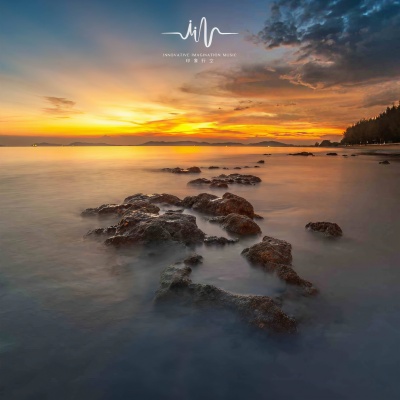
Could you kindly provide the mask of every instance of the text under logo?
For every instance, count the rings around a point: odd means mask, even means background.
[[[236,35],[239,33],[231,33],[221,32],[218,27],[214,27],[209,33],[208,30],[207,21],[205,17],[203,17],[200,23],[199,28],[196,27],[192,28],[192,22],[190,19],[187,31],[185,36],[179,32],[166,32],[161,34],[166,35],[179,35],[183,41],[190,37],[194,37],[195,42],[199,42],[203,34],[204,44],[207,48],[211,46],[213,39],[214,33],[216,32],[221,35]]]

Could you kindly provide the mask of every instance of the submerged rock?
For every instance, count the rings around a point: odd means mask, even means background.
[[[208,221],[220,223],[223,228],[232,233],[243,235],[249,235],[260,234],[261,230],[259,226],[252,219],[247,216],[232,213],[225,216],[212,218]]]
[[[256,162],[259,164],[263,164],[266,162],[264,160],[260,160]]]
[[[210,185],[210,188],[227,189],[228,189],[228,184],[224,182],[218,181],[212,181]]]
[[[186,169],[180,168],[181,167],[171,168],[163,168],[162,171],[166,172],[182,174],[189,173],[201,173],[201,169],[198,167],[194,166]]]
[[[309,222],[305,227],[306,229],[315,231],[325,233],[325,235],[333,237],[338,237],[343,235],[342,229],[336,223],[326,222]]]
[[[226,175],[227,174],[222,174],[213,178],[212,177],[213,181],[217,181],[222,182],[229,184],[243,184],[247,185],[260,183],[262,180],[258,177],[253,175],[234,173],[236,174],[232,174]]]
[[[239,167],[235,167],[232,169],[236,170],[240,170],[243,168]]]
[[[116,204],[105,204],[100,206],[96,208],[89,208],[84,210],[81,214],[83,216],[110,215],[114,214],[121,215],[130,210],[140,210],[144,212],[153,213],[157,213],[161,210],[157,206],[145,200],[138,200],[130,203]]]
[[[275,301],[269,297],[265,296],[241,295],[228,292],[212,285],[199,284],[193,283],[189,277],[191,271],[190,267],[179,264],[168,266],[161,274],[160,285],[155,298],[156,304],[167,302],[176,302],[183,305],[190,306],[206,306],[214,308],[226,309],[236,312],[244,320],[248,323],[262,330],[271,330],[277,332],[295,333],[297,329],[297,324],[295,319],[285,314]]]
[[[227,192],[221,198],[211,194],[203,193],[196,196],[188,196],[181,202],[184,207],[195,209],[194,210],[217,216],[224,216],[232,213],[249,216],[250,218],[254,218],[254,208],[248,201],[241,197]]]
[[[337,156],[338,154],[334,152],[329,152],[331,153],[326,153],[327,156]]]
[[[194,254],[186,258],[183,262],[186,265],[197,265],[203,262],[203,258],[202,256],[197,254]]]
[[[149,195],[145,194],[139,193],[128,197],[124,199],[124,203],[134,203],[138,201],[139,200],[144,200],[149,202],[150,203],[163,204],[167,204],[177,206],[181,206],[182,204],[182,200],[177,197],[173,195],[164,193],[162,194],[151,194]]]
[[[267,236],[264,236],[263,241],[243,250],[242,255],[251,263],[262,267],[269,272],[275,272],[277,276],[288,284],[300,287],[304,290],[304,294],[309,295],[314,295],[318,293],[318,291],[312,284],[312,283],[301,278],[294,270],[291,264],[292,263],[291,244],[285,241]]]
[[[120,245],[137,243],[144,244],[148,244],[154,242],[178,242],[188,244],[201,243],[205,237],[204,232],[200,230],[197,226],[195,217],[190,215],[178,213],[166,213],[162,215],[144,213],[140,211],[133,211],[126,214],[115,227],[114,235],[106,240],[105,244],[118,246]]]
[[[204,244],[209,245],[220,245],[233,244],[237,243],[238,240],[236,239],[228,239],[224,237],[211,236],[207,236],[204,240]]]
[[[188,185],[196,185],[211,184],[211,180],[210,180],[206,178],[197,178],[199,179],[192,180],[188,182]]]
[[[387,160],[383,160],[385,161],[380,161],[379,164],[382,164],[387,165],[391,163]]]
[[[218,169],[221,167],[217,166],[209,166],[208,170],[209,169]]]
[[[297,153],[291,153],[287,155],[294,156],[316,156],[311,152],[299,152]]]

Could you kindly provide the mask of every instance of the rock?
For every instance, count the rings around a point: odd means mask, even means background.
[[[260,160],[256,162],[259,164],[263,164],[266,162],[264,160]]]
[[[266,156],[270,156],[273,154],[269,153],[266,153],[262,155]]]
[[[149,202],[149,203],[166,204],[177,206],[181,206],[182,205],[182,201],[177,197],[176,196],[164,193],[162,194],[154,194],[148,195],[140,193],[136,194],[128,197],[124,199],[124,203],[133,203],[139,200],[145,200]]]
[[[351,154],[351,157],[355,157],[359,155],[356,154]]]
[[[292,261],[291,244],[285,241],[277,239],[267,236],[263,237],[263,241],[254,245],[249,248],[243,250],[242,253],[249,261],[255,264],[266,265],[272,264],[276,264],[291,265]]]
[[[229,184],[238,184],[253,185],[261,182],[261,178],[258,177],[253,175],[234,173],[236,174],[232,174],[226,175],[227,174],[222,174],[211,179],[215,181],[223,182]]]
[[[387,165],[391,163],[387,160],[383,160],[385,161],[380,161],[379,164],[382,164]]]
[[[126,214],[115,227],[114,235],[106,240],[105,244],[119,246],[119,245],[140,243],[141,244],[148,244],[154,242],[178,242],[186,244],[202,243],[206,235],[197,226],[195,217],[191,215],[176,213],[166,213],[162,215],[144,213],[140,211],[132,211]]]
[[[237,170],[241,170],[243,168],[239,167],[234,167],[233,169]]]
[[[211,181],[210,188],[227,189],[228,189],[228,184],[224,183],[226,182],[217,181],[213,181],[212,183]]]
[[[112,236],[110,235],[115,235],[116,231],[116,225],[105,228],[100,228],[94,229],[89,231],[85,236],[97,235],[98,236],[103,235]]]
[[[138,200],[131,203],[115,204],[105,204],[100,206],[96,208],[89,208],[85,210],[81,213],[82,216],[109,215],[114,214],[121,215],[130,210],[140,210],[144,212],[153,213],[157,213],[161,210],[157,206],[145,200]]]
[[[253,220],[254,219],[258,219],[263,220],[264,218],[264,217],[258,214],[254,214]]]
[[[203,257],[200,255],[195,254],[186,258],[183,262],[186,265],[193,265],[191,266],[197,265],[203,262]]]
[[[318,293],[318,291],[312,284],[312,283],[303,279],[296,273],[291,265],[292,261],[291,244],[285,241],[266,236],[264,236],[263,241],[243,250],[242,255],[246,257],[250,263],[261,266],[269,272],[275,272],[279,278],[286,282],[287,284],[297,286],[303,289],[305,295],[314,295]]]
[[[194,210],[217,216],[224,216],[232,213],[249,216],[250,218],[254,218],[254,208],[248,201],[241,197],[227,192],[221,198],[207,193],[203,193],[196,196],[187,196],[182,202],[182,206],[195,209]]]
[[[211,166],[207,169],[218,169],[221,167],[217,166]]]
[[[343,234],[342,229],[336,223],[326,222],[310,222],[304,227],[307,229],[319,232],[323,232],[326,236],[337,237],[342,236]]]
[[[243,320],[261,330],[271,330],[275,332],[290,333],[296,332],[297,328],[297,324],[295,319],[285,314],[275,301],[269,297],[265,296],[242,295],[231,293],[212,285],[199,284],[193,283],[189,277],[191,272],[190,268],[181,264],[176,264],[168,267],[161,273],[160,285],[155,298],[156,304],[172,302],[181,304],[187,306],[209,307],[230,310],[238,314]]]
[[[327,156],[337,156],[338,154],[334,152],[329,152],[331,153],[326,153]]]
[[[201,173],[201,171],[199,167],[194,166],[186,169],[180,168],[181,167],[171,168],[163,168],[162,171],[166,172],[182,174],[189,173]]]
[[[249,235],[260,234],[261,230],[259,226],[250,218],[246,216],[241,215],[232,213],[226,216],[212,218],[208,221],[220,223],[223,228],[229,232],[241,235]]]
[[[254,166],[254,168],[260,168],[260,166]]]
[[[343,157],[347,157],[349,156],[345,154],[343,155],[341,156]]]
[[[225,167],[221,168],[224,170],[229,170],[229,168]]]
[[[188,185],[197,185],[210,184],[211,182],[212,181],[206,178],[197,178],[199,179],[192,180],[188,182]]]
[[[220,245],[233,244],[237,243],[238,240],[226,239],[228,238],[213,236],[207,236],[204,240],[204,244],[209,245]]]
[[[296,153],[291,153],[287,155],[296,156],[314,156],[314,154],[310,152],[300,152]]]

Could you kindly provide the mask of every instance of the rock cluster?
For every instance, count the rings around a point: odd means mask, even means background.
[[[291,244],[285,241],[267,236],[265,236],[261,242],[243,250],[242,254],[250,263],[261,266],[269,272],[275,272],[279,278],[283,280],[288,284],[300,287],[304,290],[304,294],[309,295],[314,295],[318,293],[318,291],[312,284],[312,283],[301,278],[293,269],[292,264]]]
[[[327,236],[336,237],[342,236],[343,234],[342,230],[339,226],[338,224],[330,222],[309,222],[305,227],[306,229],[318,232],[322,232],[323,233]]]
[[[199,167],[194,166],[186,169],[178,167],[174,168],[163,168],[162,171],[166,172],[182,174],[195,173],[201,173],[201,171]]]
[[[325,154],[328,156],[337,156],[338,154],[334,152],[330,152]]]
[[[188,182],[188,185],[208,185],[212,188],[228,188],[228,184],[254,185],[261,182],[261,178],[253,175],[241,174],[236,173],[234,174],[228,174],[230,175],[223,174],[210,178],[212,179],[203,178],[199,178]]]
[[[168,267],[162,272],[160,282],[160,287],[157,292],[155,300],[156,304],[171,302],[177,303],[188,306],[210,307],[230,310],[238,314],[246,322],[262,330],[271,330],[275,332],[292,333],[296,332],[297,328],[297,324],[295,319],[285,314],[275,301],[269,297],[265,296],[241,295],[229,292],[212,285],[193,283],[189,277],[192,269],[179,263]]]
[[[291,153],[287,155],[294,156],[316,156],[312,153],[310,152],[300,152],[296,153]]]

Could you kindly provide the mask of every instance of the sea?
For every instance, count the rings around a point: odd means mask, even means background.
[[[394,400],[400,397],[399,367],[400,295],[400,162],[390,159],[390,165],[378,164],[388,156],[359,155],[363,150],[346,149],[254,147],[176,147],[99,147],[0,147],[0,398],[5,400],[34,399],[71,399],[206,400],[221,399]],[[230,312],[218,309],[174,306],[159,308],[154,305],[154,295],[159,286],[160,273],[168,266],[195,252],[204,257],[203,263],[193,268],[191,278],[194,282],[211,284],[235,293],[280,296],[288,289],[276,276],[248,263],[240,251],[261,240],[262,236],[242,238],[236,244],[223,247],[203,246],[188,248],[180,244],[155,246],[132,245],[126,248],[109,248],[101,240],[84,237],[90,229],[112,225],[117,218],[81,217],[82,210],[108,203],[120,203],[125,197],[138,193],[169,193],[181,197],[207,192],[221,196],[227,191],[246,198],[264,219],[257,221],[264,234],[292,243],[293,266],[301,277],[312,282],[321,292],[315,297],[291,296],[283,305],[283,309],[299,321],[298,334],[280,335],[254,329]],[[230,185],[228,190],[186,185],[188,181],[199,176],[161,172],[162,167],[202,167],[201,177],[209,178],[224,173],[257,174],[263,181],[255,186]],[[334,239],[304,229],[309,221],[330,221],[340,225],[344,236]],[[192,210],[184,210],[196,216],[198,226],[208,234],[228,237],[227,232]],[[290,152],[313,151],[314,157],[288,156]],[[338,157],[326,156],[328,151],[337,151]]]

